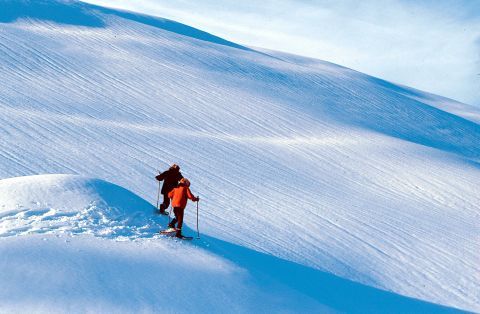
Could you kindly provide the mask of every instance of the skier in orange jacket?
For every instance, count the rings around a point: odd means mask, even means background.
[[[168,226],[171,228],[175,228],[175,224],[177,224],[176,230],[176,237],[180,238],[184,237],[181,232],[182,226],[183,224],[184,210],[187,204],[188,199],[189,199],[195,202],[199,202],[199,197],[195,197],[191,192],[189,188],[190,184],[189,180],[183,177],[180,181],[178,186],[168,193],[168,197],[172,199],[172,205],[175,217]]]

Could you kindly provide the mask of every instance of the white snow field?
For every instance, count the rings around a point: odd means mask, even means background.
[[[0,312],[401,312],[480,312],[480,109],[388,82],[330,63],[287,54],[244,47],[173,21],[71,1],[39,0],[0,0],[0,265]],[[174,162],[180,164],[182,172],[192,183],[192,193],[200,195],[199,212],[201,239],[184,242],[155,235],[169,220],[153,215],[158,186],[153,176]],[[186,234],[196,236],[195,206],[190,203],[186,210]]]
[[[70,313],[89,312],[105,313],[110,312],[209,312],[213,303],[215,311],[221,312],[290,311],[312,311],[316,309],[331,312],[329,308],[280,283],[267,279],[259,283],[250,273],[226,259],[198,247],[181,243],[154,235],[164,223],[163,219],[153,214],[152,205],[125,189],[101,180],[69,175],[43,175],[0,180],[0,193],[5,201],[0,216],[0,276],[2,284],[0,288],[0,312],[66,312]]]

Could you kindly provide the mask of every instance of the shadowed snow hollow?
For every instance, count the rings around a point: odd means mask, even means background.
[[[159,229],[160,223],[152,213],[154,209],[151,204],[129,191],[121,187],[102,180],[70,175],[38,175],[0,180],[0,236],[16,235],[34,233],[49,233],[57,231],[62,231],[76,234],[85,233],[103,236],[122,236],[137,237],[146,236],[151,237]]]

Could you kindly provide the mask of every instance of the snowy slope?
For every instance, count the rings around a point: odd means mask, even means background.
[[[200,229],[214,241],[220,241],[292,263],[318,274],[327,274],[390,292],[456,308],[479,311],[480,207],[480,127],[476,109],[457,102],[380,80],[330,63],[278,53],[247,48],[174,22],[72,2],[2,0],[0,4],[5,10],[0,11],[0,107],[0,178],[47,173],[79,174],[114,182],[155,204],[157,184],[153,179],[157,169],[163,169],[173,162],[180,163],[184,174],[191,179],[193,192],[200,194]],[[335,309],[342,309],[321,293],[309,295]],[[195,218],[191,207],[187,212],[187,224],[192,227]],[[11,209],[11,198],[2,198],[0,203]],[[288,285],[298,287],[302,281],[289,280]]]
[[[0,253],[3,258],[0,262],[0,312],[137,312],[223,312],[232,310],[236,312],[399,312],[411,311],[422,312],[455,312],[451,309],[365,286],[223,241],[205,235],[193,245],[187,242],[176,242],[155,234],[157,229],[166,227],[167,219],[162,216],[152,215],[152,205],[127,190],[102,180],[70,175],[40,175],[0,180],[0,194],[4,203],[0,212]]]
[[[267,279],[259,282],[246,270],[223,258],[199,247],[167,240],[155,235],[158,229],[166,226],[166,219],[153,214],[152,206],[134,194],[120,187],[101,180],[69,175],[44,175],[0,180],[0,193],[3,204],[0,213],[0,276],[0,312],[120,312],[208,312],[214,309],[219,312],[231,310],[238,312],[269,311],[310,311],[317,309],[329,312],[329,308],[275,281]]]

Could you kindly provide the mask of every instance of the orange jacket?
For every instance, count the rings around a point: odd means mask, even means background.
[[[168,193],[168,197],[172,199],[172,207],[178,207],[184,209],[186,206],[187,202],[187,198],[193,201],[197,201],[197,198],[193,195],[188,187],[184,185],[179,185],[179,186],[175,188],[171,191]]]

